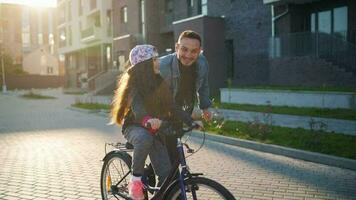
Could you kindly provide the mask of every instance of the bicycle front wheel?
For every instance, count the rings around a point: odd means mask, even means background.
[[[123,197],[128,197],[128,185],[130,177],[131,167],[132,160],[130,155],[125,152],[110,152],[105,158],[101,173],[101,191],[102,199],[105,200],[116,199],[114,200],[121,199],[127,199]]]
[[[234,196],[223,186],[215,181],[207,178],[201,177],[196,177],[194,178],[190,178],[186,180],[185,181],[185,185],[187,200],[211,200],[215,199],[230,200],[235,200]],[[175,184],[171,190],[167,190],[169,191],[165,199],[170,200],[180,200],[181,198],[181,190],[179,186],[179,184]]]

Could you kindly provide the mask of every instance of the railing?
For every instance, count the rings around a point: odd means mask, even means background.
[[[99,39],[100,35],[100,31],[102,29],[100,29],[101,27],[96,26],[92,26],[90,27],[85,29],[81,31],[81,37],[82,41],[84,39],[92,38],[90,39],[95,40]]]
[[[353,44],[344,40],[345,37],[339,37],[342,35],[334,35],[323,33],[302,32],[300,33],[292,33],[280,36],[280,37],[271,38],[270,43],[270,50],[269,48],[270,57],[274,58],[279,57],[309,56],[313,56],[324,59],[337,65],[343,68],[348,71],[352,72],[356,75],[356,46]]]
[[[81,38],[84,38],[94,35],[94,27],[92,26],[88,28],[81,31]]]

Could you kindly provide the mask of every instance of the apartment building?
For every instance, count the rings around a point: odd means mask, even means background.
[[[58,51],[60,60],[64,62],[66,69],[66,76],[67,80],[66,87],[84,89],[95,90],[103,84],[104,78],[101,81],[99,77],[104,77],[108,70],[112,68],[112,6],[111,1],[91,0],[60,0],[57,2],[58,22],[57,30],[58,32],[58,43],[59,47]]]
[[[19,4],[0,4],[1,14],[1,24],[0,35],[1,45],[4,54],[10,56],[14,65],[18,65],[25,71],[30,74],[45,75],[57,75],[62,74],[65,72],[59,69],[55,42],[56,33],[55,28],[55,8],[37,8]]]
[[[113,7],[114,39],[113,46],[114,62],[121,64],[127,60],[128,52],[134,45],[142,43],[149,43],[155,45],[159,50],[162,55],[174,51],[174,45],[180,33],[185,30],[190,29],[195,31],[202,35],[204,55],[208,58],[210,66],[210,78],[209,82],[213,93],[217,93],[219,88],[226,86],[228,78],[232,79],[234,83],[262,83],[267,73],[265,63],[268,68],[268,41],[270,33],[270,9],[259,0],[189,0],[185,1],[177,0],[161,0],[155,1],[137,0],[133,1],[127,0],[113,0]]]
[[[209,81],[213,95],[218,93],[220,87],[226,87],[229,82],[232,86],[267,85],[298,86],[349,86],[354,87],[356,78],[354,74],[355,64],[355,26],[353,10],[355,10],[355,2],[348,0],[335,1],[331,0],[290,1],[286,0],[199,0],[159,0],[155,1],[139,0],[113,0],[113,62],[115,67],[123,70],[128,59],[129,50],[137,44],[148,43],[155,45],[159,50],[161,55],[174,51],[174,45],[180,32],[187,29],[194,30],[201,34],[204,53],[210,64]],[[323,42],[319,39],[333,37],[334,39]],[[315,53],[313,54],[300,54],[301,50]],[[320,45],[315,46],[316,36]],[[293,34],[298,32],[307,32],[302,34]],[[325,56],[320,56],[322,52]]]
[[[22,7],[18,5],[0,3],[0,17],[1,21],[0,32],[0,43],[3,53],[11,57],[14,65],[22,65],[22,43],[21,22],[22,18],[21,17],[22,11]]]
[[[22,12],[21,16],[22,20],[21,27],[22,40],[23,66],[23,70],[30,74],[49,75],[64,75],[64,71],[63,66],[59,65],[57,46],[55,43],[57,37],[56,24],[56,8],[39,8],[26,6],[22,6]]]

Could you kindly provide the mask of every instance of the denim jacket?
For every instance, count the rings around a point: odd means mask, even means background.
[[[209,108],[212,104],[209,98],[209,89],[208,80],[209,66],[207,60],[201,53],[197,61],[197,70],[196,85],[195,85],[197,93],[199,108],[204,109]],[[162,76],[170,86],[172,90],[174,97],[176,96],[180,79],[180,75],[178,61],[177,57],[175,52],[171,54],[167,55],[160,58],[160,72]]]

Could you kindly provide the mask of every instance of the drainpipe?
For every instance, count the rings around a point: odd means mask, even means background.
[[[289,13],[289,6],[288,3],[286,6],[286,10],[282,13],[276,16],[275,17],[274,9],[274,5],[271,5],[271,23],[272,39],[271,43],[272,45],[272,49],[273,55],[272,53],[271,57],[276,57],[275,39],[275,23],[276,21]]]

